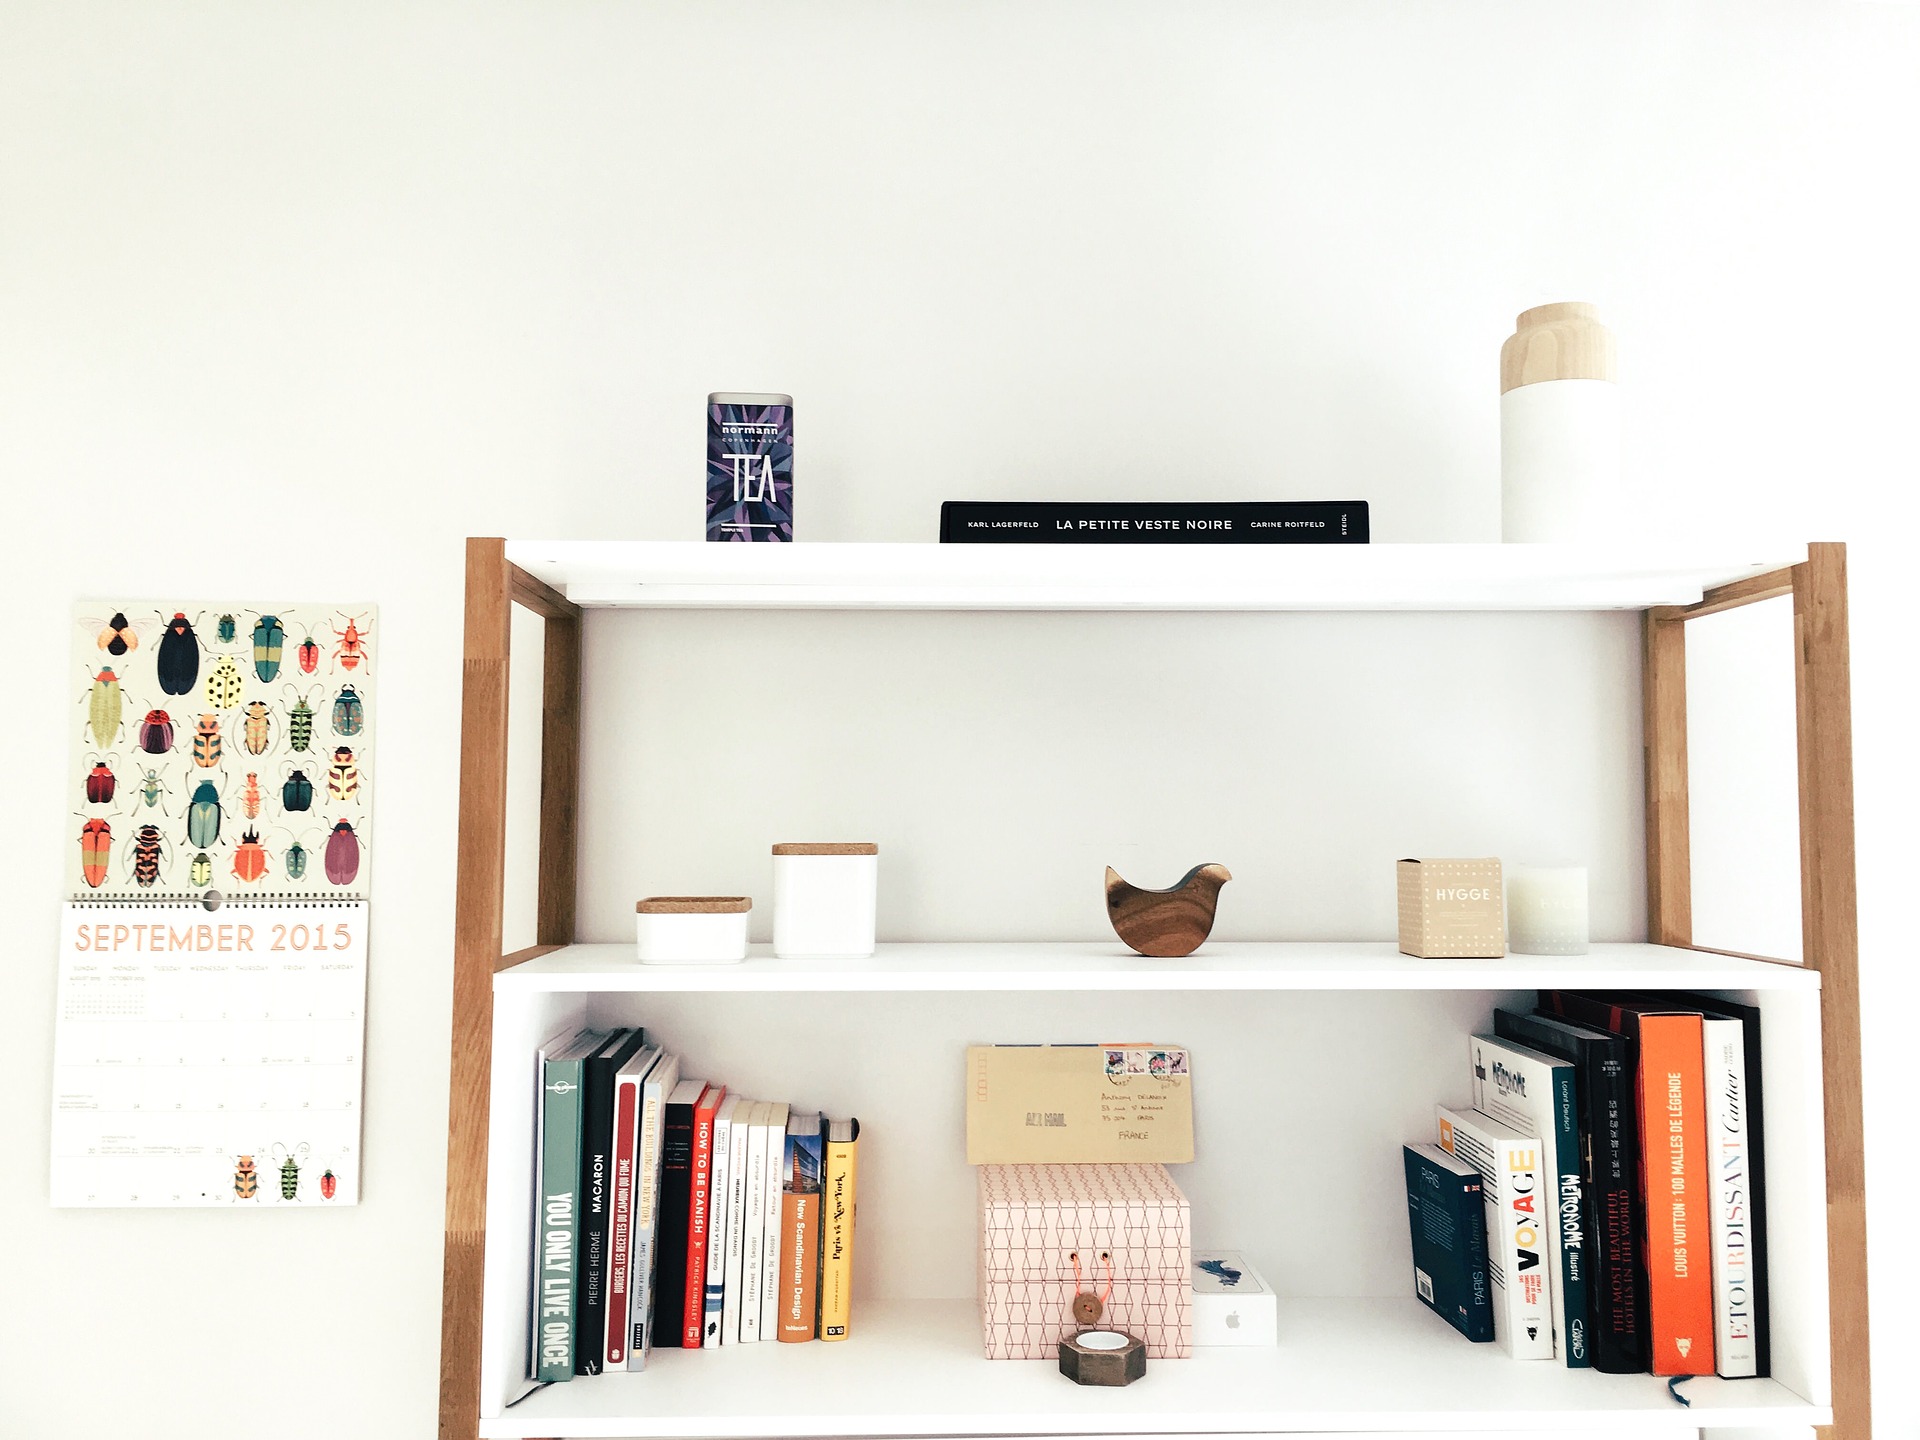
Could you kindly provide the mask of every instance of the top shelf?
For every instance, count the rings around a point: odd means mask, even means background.
[[[1557,611],[1627,610],[1698,603],[1708,589],[1805,561],[1805,545],[1733,547],[1716,556],[1677,547],[1525,545],[1077,545],[886,543],[742,544],[668,541],[508,541],[506,558],[583,606],[625,608],[1140,611]]]

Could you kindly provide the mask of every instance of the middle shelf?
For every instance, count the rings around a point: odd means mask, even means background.
[[[882,943],[870,957],[783,961],[761,944],[740,964],[675,966],[638,964],[632,942],[568,945],[497,973],[495,994],[558,992],[752,993],[756,992],[1221,991],[1521,990],[1542,986],[1576,989],[1818,990],[1820,973],[1803,966],[1644,943],[1597,944],[1584,956],[1550,957],[1511,954],[1501,959],[1435,960],[1402,955],[1393,942],[1210,943],[1194,956],[1176,960],[1147,959],[1131,953],[1116,942]]]

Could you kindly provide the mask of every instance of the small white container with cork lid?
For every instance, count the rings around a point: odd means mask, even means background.
[[[1645,518],[1635,515],[1622,492],[1621,447],[1622,421],[1613,336],[1590,303],[1564,302],[1534,307],[1520,314],[1501,352],[1501,441],[1503,539],[1507,542],[1603,543],[1628,537]]]
[[[772,846],[775,888],[774,951],[781,958],[870,956],[874,953],[877,898],[877,843],[785,843]]]
[[[748,947],[748,916],[753,904],[749,896],[660,896],[640,900],[636,905],[638,958],[644,964],[713,964],[738,963],[746,958]]]

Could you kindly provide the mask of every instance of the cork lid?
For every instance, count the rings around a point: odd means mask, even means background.
[[[879,850],[876,843],[781,843],[773,845],[772,854],[776,856],[876,856]]]
[[[734,914],[750,912],[752,906],[752,898],[741,896],[663,896],[646,898],[637,902],[635,912],[645,914]]]

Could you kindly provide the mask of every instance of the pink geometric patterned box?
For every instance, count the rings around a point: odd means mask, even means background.
[[[1186,1358],[1192,1351],[1190,1210],[1187,1200],[1160,1164],[1002,1164],[977,1166],[980,1212],[979,1293],[987,1359],[1056,1359],[1058,1342],[1077,1331],[1069,1308],[1077,1292],[1090,1291],[1106,1301],[1101,1327],[1120,1329],[1143,1339],[1149,1358]]]

